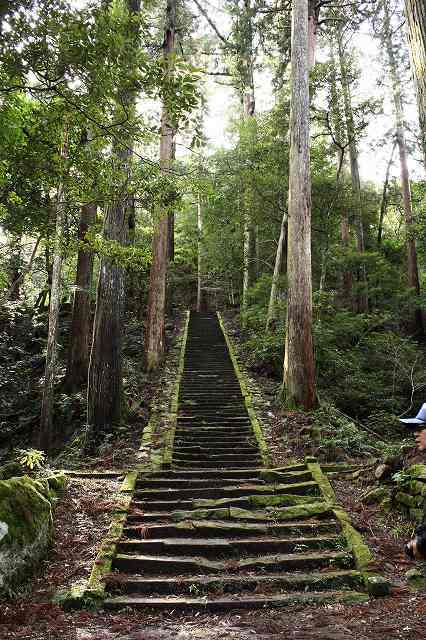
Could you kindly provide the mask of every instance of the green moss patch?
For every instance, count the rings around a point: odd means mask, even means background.
[[[53,526],[53,507],[57,494],[65,485],[65,476],[60,475],[42,480],[34,480],[27,476],[17,477],[0,481],[0,593],[7,593],[26,579],[31,573],[45,554],[51,542]]]

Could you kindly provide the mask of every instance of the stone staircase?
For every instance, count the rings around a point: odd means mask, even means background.
[[[363,591],[363,575],[355,569],[354,557],[348,549],[339,521],[307,464],[299,464],[275,470],[262,469],[262,460],[238,380],[216,315],[192,313],[190,318],[171,468],[138,476],[127,520],[114,558],[104,606],[108,608],[138,607],[213,610],[275,606],[297,603],[356,602],[365,601],[368,597]]]

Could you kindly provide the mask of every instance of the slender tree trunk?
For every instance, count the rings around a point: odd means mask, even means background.
[[[266,331],[270,329],[272,323],[275,319],[276,304],[278,289],[279,277],[280,277],[284,245],[287,232],[287,223],[288,217],[287,212],[284,212],[282,218],[280,233],[275,260],[274,271],[272,281],[266,321]]]
[[[170,262],[174,262],[175,252],[175,213],[172,211],[168,213],[168,258]],[[176,156],[176,144],[174,139],[172,145],[171,161],[174,161]]]
[[[405,0],[412,68],[416,82],[417,94],[424,161],[426,166],[426,5],[425,0]]]
[[[308,0],[298,0],[292,6],[291,81],[290,148],[289,179],[288,246],[287,268],[288,278],[288,298],[286,343],[284,367],[284,392],[287,402],[291,405],[301,405],[306,410],[312,409],[317,403],[312,330],[312,284],[311,261],[311,200],[309,114],[309,67]]]
[[[123,405],[122,386],[122,330],[123,324],[126,269],[109,257],[102,255],[97,288],[96,308],[93,326],[93,335],[88,374],[87,423],[91,431],[91,440],[96,441],[106,431],[121,421]],[[118,169],[123,175],[123,183],[118,190],[122,195],[106,207],[104,214],[103,237],[107,242],[114,242],[122,246],[128,244],[129,224],[129,217],[132,211],[132,197],[127,195],[125,185],[131,176],[131,159],[133,151],[133,140],[129,138],[116,143],[113,153]],[[128,112],[133,112],[136,98],[134,90],[123,90],[122,99]],[[140,10],[140,0],[126,0],[130,16],[136,15]],[[138,28],[134,22],[131,35],[136,49],[138,41]]]
[[[334,132],[337,158],[337,165],[336,188],[340,186],[342,178],[345,174],[345,137],[342,119],[341,99],[337,87],[337,68],[335,56],[335,44],[333,39],[330,49],[332,68],[330,89],[331,93],[331,102],[330,109]],[[346,257],[350,243],[350,230],[348,209],[345,205],[340,212],[340,234],[343,252]],[[353,308],[352,290],[353,286],[353,275],[350,269],[344,268],[342,276],[342,286],[343,302],[346,307]]]
[[[402,98],[401,82],[398,73],[398,69],[393,47],[391,26],[388,6],[384,2],[384,43],[386,47],[392,84],[396,123],[396,141],[398,146],[400,162],[401,186],[405,219],[408,277],[408,285],[414,292],[416,296],[420,296],[420,284],[418,271],[416,242],[414,234],[414,230],[410,180],[408,166]],[[413,311],[413,316],[410,322],[410,330],[418,335],[423,335],[424,329],[421,308],[417,307]]]
[[[197,229],[198,233],[197,238],[197,254],[198,258],[197,273],[197,311],[200,312],[202,304],[202,267],[203,269],[202,260],[202,244],[203,222],[202,216],[201,197],[198,193],[197,208]]]
[[[8,291],[8,300],[18,300],[20,296],[20,287],[21,279],[20,275],[22,267],[22,257],[21,236],[14,235],[11,239],[9,246],[10,248],[10,257],[8,267],[9,282]]]
[[[146,367],[148,371],[157,369],[161,361],[165,348],[165,325],[166,291],[169,233],[169,225],[168,212],[158,211],[154,223],[154,231],[148,303],[145,342],[145,349]],[[173,144],[174,128],[165,104],[163,104],[161,123],[160,159],[161,170],[165,174],[169,173],[173,152]],[[164,43],[164,54],[169,74],[173,73],[173,57],[175,39],[176,17],[176,0],[167,0],[165,36]]]
[[[392,148],[391,155],[388,162],[386,172],[382,195],[380,211],[378,227],[377,245],[380,247],[382,242],[383,228],[384,219],[386,214],[388,201],[388,192],[390,173],[391,167],[393,163],[393,159],[396,146],[398,142],[394,141]]]
[[[255,253],[256,245],[252,211],[253,206],[252,191],[251,185],[245,185],[243,199],[243,284],[242,307],[243,312],[247,311],[248,299],[248,289],[253,286],[255,278],[255,269],[256,257]],[[245,25],[244,42],[242,54],[241,67],[243,71],[242,82],[244,86],[244,91],[242,96],[243,112],[243,118],[247,120],[255,115],[255,103],[253,57],[253,38],[252,11],[251,0],[244,0],[244,9],[243,22]]]
[[[65,191],[63,178],[61,176],[57,191],[55,239],[49,312],[48,336],[44,382],[41,409],[39,440],[39,445],[42,450],[50,451],[54,442],[53,421],[54,385],[57,368],[57,343],[59,314],[61,291],[61,282],[63,255],[63,239],[66,217]],[[68,134],[67,125],[65,125],[60,153],[62,164],[62,175],[64,172],[64,166],[68,156]]]
[[[364,228],[362,217],[361,186],[359,170],[358,152],[355,137],[355,131],[350,88],[347,66],[346,56],[343,48],[341,27],[338,32],[338,50],[344,101],[345,116],[349,146],[349,151],[351,175],[355,214],[355,230],[357,251],[361,257],[361,263],[359,269],[359,290],[357,294],[357,311],[365,314],[368,310],[368,299],[367,276],[365,264],[362,261],[362,255],[365,251]]]
[[[37,239],[31,254],[28,264],[25,268],[22,268],[18,276],[17,280],[14,281],[6,291],[0,298],[0,303],[1,303],[9,299],[11,294],[15,291],[17,286],[18,288],[24,279],[25,275],[31,271],[34,260],[36,256],[37,252],[42,236],[39,236]]]
[[[97,203],[91,203],[81,207],[80,220],[78,234],[79,245],[73,306],[66,380],[67,389],[71,392],[82,389],[87,383],[90,349],[90,341],[92,325],[91,318],[91,305],[90,292],[92,284],[94,255],[92,250],[85,242],[86,235],[90,227],[96,222]]]

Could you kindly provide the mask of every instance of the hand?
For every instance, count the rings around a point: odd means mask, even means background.
[[[421,451],[426,450],[426,429],[424,429],[420,432],[416,434],[416,439],[417,446]]]

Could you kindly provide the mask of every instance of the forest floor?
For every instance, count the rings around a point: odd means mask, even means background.
[[[237,611],[220,615],[208,614],[183,615],[176,612],[135,611],[126,610],[116,613],[101,611],[66,611],[52,603],[52,596],[78,580],[88,577],[100,541],[106,532],[119,497],[120,478],[104,480],[71,479],[56,509],[54,547],[33,582],[19,593],[13,601],[0,603],[0,640],[196,640],[294,639],[301,640],[398,640],[424,640],[426,624],[426,590],[414,592],[408,587],[405,572],[416,565],[404,558],[403,544],[411,535],[413,526],[396,513],[386,514],[377,506],[364,505],[360,498],[366,487],[374,483],[372,460],[363,460],[346,452],[344,462],[361,465],[362,473],[332,479],[338,500],[351,516],[355,527],[361,532],[375,555],[377,570],[389,579],[393,586],[391,596],[372,600],[368,604],[353,605],[293,606],[278,610]],[[274,466],[282,466],[306,453],[306,435],[312,422],[311,417],[300,413],[286,413],[274,402],[277,382],[247,371],[256,394],[257,409],[265,426],[266,436],[272,450]],[[114,436],[90,466],[105,470],[131,466],[143,426],[146,421],[149,401],[159,393],[161,385],[158,380],[148,387],[134,377],[132,381],[135,399],[143,391],[144,399],[140,407],[139,424]],[[132,350],[140,356],[138,338],[128,339]],[[77,468],[81,462],[72,450],[67,455]],[[141,336],[141,329],[133,326],[133,336]]]

